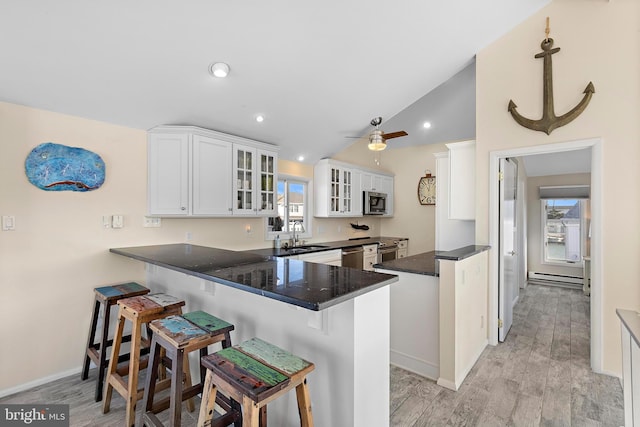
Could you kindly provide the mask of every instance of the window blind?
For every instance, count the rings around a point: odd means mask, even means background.
[[[568,185],[566,186],[539,186],[539,195],[540,199],[590,199],[590,185]]]

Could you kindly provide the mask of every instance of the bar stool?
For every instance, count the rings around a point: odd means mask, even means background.
[[[184,301],[167,294],[154,294],[123,299],[117,302],[119,306],[118,327],[113,341],[112,354],[107,372],[105,398],[103,402],[103,413],[109,412],[113,388],[126,400],[126,426],[133,426],[135,422],[135,412],[136,402],[142,398],[144,390],[138,390],[138,374],[140,369],[144,369],[147,365],[148,359],[141,360],[140,352],[143,341],[141,334],[142,326],[154,320],[181,313],[181,307],[185,305]],[[127,367],[118,369],[116,360],[122,341],[124,325],[127,320],[132,323],[132,332],[130,356]],[[128,375],[128,383],[123,379]]]
[[[89,367],[91,360],[98,368],[98,373],[96,381],[95,398],[96,403],[102,399],[102,394],[104,381],[105,371],[108,365],[107,352],[107,347],[112,346],[113,340],[109,339],[110,314],[112,306],[116,304],[119,299],[133,297],[148,294],[150,290],[134,282],[94,288],[95,298],[95,303],[87,343],[81,376],[82,381],[88,378]],[[100,341],[96,341],[95,338],[102,305]],[[129,359],[129,353],[128,353],[122,355],[118,355],[118,363]],[[127,342],[131,340],[131,335],[122,336],[122,342]]]
[[[251,427],[266,426],[266,405],[295,388],[302,427],[313,427],[313,421],[306,377],[314,368],[314,364],[298,357],[278,347],[257,338],[253,338],[238,345],[218,351],[201,359],[201,363],[207,370],[197,426],[217,425],[217,420],[212,420],[218,389],[242,404],[242,426]]]
[[[170,426],[181,426],[181,405],[183,400],[188,400],[188,408],[191,413],[194,409],[192,397],[202,392],[203,388],[205,371],[200,364],[200,382],[196,385],[192,385],[187,354],[198,349],[202,358],[208,354],[208,346],[221,341],[223,349],[231,346],[230,332],[234,329],[233,325],[202,311],[197,311],[178,316],[171,316],[150,322],[150,327],[153,334],[150,359],[144,394],[144,405],[143,426],[162,426],[162,422],[154,415],[170,407]],[[161,348],[165,350],[167,356],[171,361],[171,392],[169,396],[155,403],[154,398],[157,377],[161,359]],[[229,405],[228,401],[218,403]]]

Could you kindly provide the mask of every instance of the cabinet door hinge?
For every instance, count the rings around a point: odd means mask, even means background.
[[[502,319],[498,319],[498,327],[501,328],[503,327],[503,321]]]
[[[498,173],[498,177],[499,181],[503,181],[504,179],[504,173],[505,172],[501,171]]]

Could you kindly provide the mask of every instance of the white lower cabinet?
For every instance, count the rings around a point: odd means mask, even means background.
[[[277,154],[273,146],[205,129],[188,126],[164,126],[151,129],[148,138],[148,213],[155,216],[197,216],[204,217],[227,216],[258,216],[275,215],[277,211]]]
[[[339,249],[336,250],[332,250],[298,255],[296,259],[308,262],[320,263],[337,266],[342,266],[342,251]]]
[[[398,259],[407,257],[408,255],[408,240],[400,240],[398,242],[397,257]]]
[[[373,271],[374,269],[373,265],[377,264],[378,260],[377,247],[377,243],[372,245],[363,245],[363,270]]]

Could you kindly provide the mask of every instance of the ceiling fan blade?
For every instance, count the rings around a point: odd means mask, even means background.
[[[399,132],[385,133],[381,136],[386,140],[390,139],[404,136],[408,136],[408,133],[404,131],[397,131]]]

